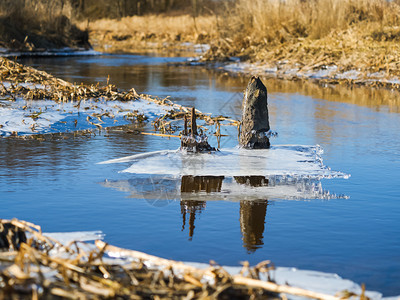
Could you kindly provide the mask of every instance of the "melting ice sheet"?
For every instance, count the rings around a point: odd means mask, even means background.
[[[81,101],[79,106],[77,102],[69,102],[59,103],[49,100],[29,100],[17,99],[16,101],[0,100],[0,136],[8,136],[17,131],[19,135],[24,135],[68,132],[96,128],[96,126],[105,127],[130,124],[129,115],[136,110],[138,114],[143,114],[150,119],[163,114],[172,107],[159,105],[142,99],[124,102],[120,101],[108,101],[101,99]]]
[[[262,150],[247,150],[238,148],[222,149],[218,152],[197,154],[175,150],[159,151],[134,155],[103,162],[102,163],[117,163],[133,161],[133,165],[121,172],[136,174],[132,178],[118,181],[106,180],[101,185],[130,193],[131,198],[141,198],[152,201],[157,200],[198,200],[203,201],[218,200],[241,201],[245,200],[310,199],[323,199],[346,198],[346,196],[333,194],[328,191],[324,190],[320,181],[323,178],[347,178],[351,175],[331,170],[323,164],[321,155],[323,150],[318,146],[282,145]]]
[[[277,145],[269,149],[249,150],[238,148],[220,149],[222,150],[212,153],[187,153],[183,151],[160,151],[128,157],[135,162],[132,166],[122,171],[137,174],[145,174],[179,176],[226,176],[230,177],[235,176],[253,176],[303,178],[348,178],[350,175],[340,172],[331,170],[323,164],[321,155],[323,151],[320,146],[282,145]],[[118,162],[124,159],[118,159],[102,163]]]

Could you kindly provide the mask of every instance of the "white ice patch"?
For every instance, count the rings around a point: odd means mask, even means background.
[[[333,76],[334,76],[337,71],[337,66],[327,66],[325,67],[320,69],[314,70],[309,70],[303,73],[301,72],[296,73],[297,76],[302,77],[317,79],[329,78]]]
[[[105,235],[102,231],[79,231],[75,232],[59,232],[43,233],[44,236],[54,239],[64,245],[68,245],[72,242],[80,242],[93,241],[99,239],[103,239]]]
[[[73,56],[91,56],[102,55],[102,53],[91,49],[90,50],[80,49],[74,49],[66,47],[67,48],[57,49],[52,49],[44,51],[31,52],[27,51],[28,52],[20,51],[11,51],[7,49],[3,48],[0,48],[0,56],[7,57],[31,56],[40,56],[55,57],[62,56],[60,57]]]
[[[164,106],[142,99],[123,102],[121,101],[107,101],[101,98],[96,100],[82,100],[78,106],[78,102],[67,102],[59,103],[49,100],[29,100],[17,99],[16,101],[0,100],[0,136],[10,136],[14,131],[20,135],[43,134],[47,133],[70,132],[78,130],[92,129],[98,126],[107,127],[111,126],[124,125],[131,123],[129,119],[129,115],[135,112],[142,114],[151,119],[164,114],[171,109],[171,106]],[[97,114],[103,114],[102,119],[97,118]]]
[[[346,71],[342,73],[340,73],[335,75],[334,78],[339,79],[348,79],[355,80],[360,79],[361,75],[362,75],[360,71],[354,70],[348,70],[350,71]]]
[[[7,89],[11,87],[20,86],[31,89],[45,89],[46,87],[45,85],[41,84],[28,82],[22,83],[14,84],[10,82],[5,81],[0,83],[3,87],[7,88]]]
[[[250,150],[239,148],[231,148],[211,153],[187,153],[183,151],[158,151],[153,153],[149,153],[143,159],[142,155],[128,157],[134,162],[132,166],[122,171],[127,173],[160,175],[181,176],[189,175],[192,176],[252,176],[306,178],[348,178],[350,175],[340,172],[331,170],[322,164],[322,149],[318,146],[284,145],[277,145],[269,149],[255,150]],[[116,162],[115,160],[107,163]]]
[[[210,49],[210,46],[207,44],[195,44],[188,42],[184,42],[186,43],[181,43],[180,46],[185,47],[189,49],[193,49],[194,52],[199,53],[204,53]]]
[[[361,80],[367,83],[380,82],[392,84],[400,84],[400,78],[393,76],[388,78],[386,72],[377,72],[364,75],[360,70],[352,70],[341,72],[336,65],[324,66],[310,70],[303,70],[298,66],[290,67],[286,65],[288,61],[282,61],[276,66],[260,63],[236,62],[224,65],[220,67],[229,72],[264,75],[266,74],[278,76],[317,79],[329,79],[327,78],[345,80],[347,79],[352,80]]]

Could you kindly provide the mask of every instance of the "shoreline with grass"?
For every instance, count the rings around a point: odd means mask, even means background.
[[[192,51],[196,48],[207,50],[197,57],[195,62],[212,65],[231,72],[241,72],[288,79],[313,79],[332,84],[364,85],[399,89],[400,85],[400,25],[400,1],[370,0],[357,1],[351,0],[336,1],[332,0],[309,1],[289,0],[284,2],[260,0],[250,2],[238,0],[232,6],[220,11],[196,17],[189,15],[170,16],[164,15],[153,15],[126,17],[118,20],[102,19],[87,23],[81,23],[78,27],[86,26],[89,33],[89,40],[95,50],[110,53],[137,53],[156,52],[176,55],[184,51]]]

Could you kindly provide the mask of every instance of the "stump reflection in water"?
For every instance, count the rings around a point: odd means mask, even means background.
[[[186,229],[185,228],[186,222],[186,215],[189,214],[189,239],[191,240],[194,233],[196,213],[198,214],[205,209],[206,205],[206,201],[186,200],[184,198],[184,193],[193,193],[204,192],[208,193],[215,192],[221,192],[222,182],[225,176],[183,176],[181,180],[181,211],[183,219],[182,230]]]
[[[185,228],[187,214],[189,217],[189,239],[192,240],[194,234],[196,214],[197,216],[206,208],[206,201],[185,200],[184,193],[195,193],[204,192],[208,193],[217,192],[221,192],[221,186],[225,176],[183,176],[181,182],[181,211],[183,220],[182,227],[182,232]],[[265,222],[268,200],[252,201],[243,201],[240,201],[240,215],[239,219],[243,242],[243,246],[250,252],[254,252],[263,245],[263,237],[265,226]],[[268,180],[263,176],[236,176],[235,181],[240,184],[249,185],[253,187],[268,185]]]
[[[241,231],[242,235],[243,245],[249,252],[254,252],[263,245],[263,235],[265,228],[265,221],[267,210],[268,200],[264,200],[256,201],[240,201],[240,223]],[[268,179],[263,176],[235,176],[234,178],[237,183],[242,184],[248,185],[253,187],[268,186]]]
[[[263,240],[263,236],[265,228],[265,221],[267,210],[268,200],[261,201],[240,201],[240,226],[242,235],[243,245],[249,252],[254,252],[264,244]]]

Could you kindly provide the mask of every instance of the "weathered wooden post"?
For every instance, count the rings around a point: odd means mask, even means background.
[[[270,130],[267,97],[267,90],[265,86],[262,82],[259,77],[252,76],[245,91],[243,102],[243,111],[241,125],[240,139],[239,143],[242,147],[250,149],[266,149],[270,147],[269,139],[266,133]]]

